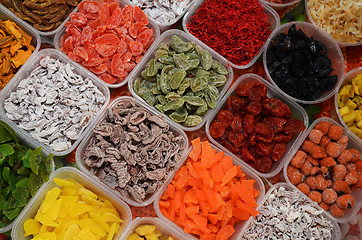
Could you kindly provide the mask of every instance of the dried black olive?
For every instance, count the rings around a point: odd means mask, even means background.
[[[268,70],[275,83],[285,92],[292,97],[303,100],[311,101],[317,99],[326,91],[334,87],[338,79],[337,75],[329,76],[333,71],[331,59],[328,56],[326,46],[321,42],[314,40],[313,36],[309,37],[300,29],[296,28],[295,23],[288,29],[288,34],[282,33],[273,38],[269,47],[266,55]]]

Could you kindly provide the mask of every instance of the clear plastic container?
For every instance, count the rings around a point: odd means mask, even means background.
[[[96,75],[86,68],[80,64],[84,71],[86,72],[94,78],[96,78],[103,82],[107,87],[112,88],[118,88],[126,84],[131,78],[132,74],[136,72],[138,68],[137,67],[142,64],[145,60],[145,57],[142,58],[142,59],[136,66],[122,82],[117,84],[111,84],[107,83],[102,80]],[[154,41],[144,55],[145,56],[150,50],[155,43],[159,37],[160,33],[160,30],[156,22],[148,17],[147,17],[149,22],[147,26],[149,28],[153,30],[153,35]],[[61,40],[63,36],[66,32],[66,27],[63,25],[61,29],[57,32],[54,38],[54,44],[55,48],[61,51]],[[130,3],[123,0],[119,0],[119,4],[122,8],[126,6],[126,5],[130,5]],[[75,62],[71,60],[67,55],[67,61],[71,62]],[[63,21],[66,22],[70,21],[70,17]],[[76,7],[75,12],[77,12],[78,11]]]
[[[270,30],[272,32],[277,28],[280,26],[280,20],[279,16],[275,10],[269,6],[264,3],[260,1],[260,3],[264,9],[264,11],[268,16],[268,21],[271,25]],[[204,0],[200,0],[190,11],[186,13],[185,17],[183,19],[182,24],[184,31],[192,37],[189,41],[194,41],[199,40],[197,41],[201,42],[200,40],[190,33],[187,27],[187,26],[191,21],[192,17],[196,14],[196,12],[201,6],[204,2]],[[224,56],[221,56],[221,58],[234,68],[239,69],[245,69],[251,67],[258,59],[266,49],[267,46],[266,41],[261,48],[260,47],[259,53],[252,58],[248,64],[242,65],[238,65],[228,61]]]
[[[362,145],[362,139],[357,136],[352,132],[344,121],[340,113],[338,105],[338,93],[341,87],[342,87],[347,84],[347,83],[353,81],[351,80],[357,77],[357,75],[362,74],[362,67],[360,67],[350,71],[345,75],[343,80],[339,82],[338,86],[337,87],[337,91],[334,97],[334,100],[336,112],[338,116],[339,120],[347,132],[358,142]]]
[[[72,144],[70,148],[64,151],[59,152],[55,151],[48,146],[32,138],[28,132],[23,129],[19,128],[17,124],[8,118],[5,111],[4,106],[5,99],[9,98],[10,94],[16,90],[18,85],[20,81],[28,77],[31,72],[38,66],[40,61],[43,57],[48,56],[55,59],[59,59],[62,63],[67,63],[68,61],[67,57],[59,51],[54,49],[44,49],[29,58],[29,60],[24,65],[13,79],[11,84],[6,85],[0,93],[0,118],[10,125],[14,130],[20,138],[24,139],[24,140],[30,147],[36,148],[42,145],[43,151],[47,154],[52,153],[56,156],[63,156],[67,155],[72,152],[86,134],[87,130],[92,128],[94,124],[95,120],[104,110],[109,103],[110,95],[109,89],[98,79],[90,75],[81,68],[80,65],[73,62],[69,62],[70,66],[74,67],[74,72],[80,75],[84,78],[89,78],[100,91],[104,94],[105,98],[105,102],[104,104],[98,113],[94,115],[87,128],[84,129],[83,133],[81,133],[79,138]]]
[[[0,19],[4,21],[9,20],[13,21],[14,22],[24,31],[32,37],[31,44],[35,48],[32,54],[26,62],[34,55],[38,52],[41,44],[41,40],[39,34],[32,28],[30,28],[26,22],[20,19],[16,16],[9,10],[1,4],[0,5]],[[18,74],[17,72],[8,83],[7,85],[9,85],[13,84],[13,80]],[[21,66],[18,72],[22,69],[25,64]]]
[[[239,161],[233,156],[228,153],[224,151],[225,154],[231,156],[234,164],[241,167],[241,169],[248,179],[252,179],[256,181],[253,188],[261,192],[260,193],[256,200],[258,206],[260,205],[265,195],[265,189],[263,181],[252,171]],[[199,239],[194,235],[185,233],[183,229],[175,223],[162,214],[160,210],[159,203],[161,197],[167,188],[169,183],[173,179],[169,179],[166,183],[163,188],[159,193],[156,200],[155,200],[153,205],[156,213],[158,217],[162,220],[166,222],[171,226],[180,231],[188,237],[184,239],[194,240]],[[240,239],[240,233],[247,221],[246,220],[238,222],[234,225],[235,233],[228,240],[236,240]],[[223,150],[212,144],[210,144],[212,148],[219,152],[223,151]],[[192,147],[188,150],[187,156],[191,153]],[[183,162],[182,166],[186,164],[188,157]]]
[[[145,200],[140,203],[131,198],[126,197],[122,196],[119,192],[108,187],[105,183],[101,182],[99,178],[95,175],[89,171],[89,167],[84,163],[84,156],[86,148],[94,135],[93,131],[93,127],[88,131],[86,136],[81,143],[77,149],[75,157],[78,166],[80,170],[90,176],[94,180],[99,182],[105,188],[112,192],[119,198],[123,200],[129,204],[136,207],[143,207],[148,205],[152,203],[156,198],[157,194],[163,187],[170,178],[172,178],[178,167],[186,157],[186,153],[188,149],[189,144],[187,136],[184,131],[183,131],[172,122],[165,118],[170,127],[169,129],[174,133],[174,136],[184,136],[186,143],[185,149],[180,153],[180,164],[176,165],[174,170],[170,171],[168,175],[164,184],[153,194],[147,195]],[[137,99],[132,98],[134,97],[123,96],[116,99],[111,103],[107,109],[113,108],[117,103],[125,101],[135,101],[136,105],[144,108],[152,115],[161,115],[159,113],[142,102]],[[102,122],[105,118],[106,111],[103,111],[101,115],[97,119],[94,125],[95,126]]]
[[[153,19],[157,24],[158,25],[161,32],[163,32],[171,28],[176,27],[181,22],[181,18],[188,12],[190,8],[194,7],[194,5],[196,5],[199,0],[191,0],[187,7],[185,9],[183,13],[178,16],[172,21],[168,23],[163,23],[159,22],[150,16],[146,13],[149,19]],[[133,4],[131,0],[123,0],[128,2],[128,4],[135,6],[135,4]]]
[[[156,226],[156,229],[160,231],[162,235],[166,235],[170,236],[175,240],[183,240],[187,239],[187,236],[183,233],[166,222],[159,218],[142,217],[142,218],[137,217],[130,223],[123,233],[120,239],[118,240],[128,240],[128,239],[132,233],[134,233],[135,229],[140,225],[146,224],[150,224]]]
[[[319,28],[322,31],[326,33],[324,34],[329,34],[321,28],[317,26],[312,17],[309,10],[308,4],[308,0],[305,0],[305,10],[307,17],[307,21],[311,23],[315,26]],[[336,39],[334,39],[338,44],[341,47],[358,46],[362,45],[362,41],[357,43],[351,43],[340,41]],[[356,1],[356,7],[358,7],[358,1]],[[360,5],[359,6],[360,8]]]
[[[13,228],[11,234],[12,239],[25,240],[31,237],[24,237],[24,225],[25,221],[35,216],[48,191],[57,186],[53,180],[54,178],[67,179],[73,179],[80,183],[84,185],[84,187],[90,190],[96,194],[105,198],[110,201],[117,211],[123,221],[118,231],[113,239],[118,239],[131,222],[132,218],[132,214],[129,206],[107,189],[104,189],[102,185],[90,178],[85,174],[81,172],[77,169],[72,167],[62,167],[54,172],[50,179],[48,183],[42,186],[38,192],[34,197],[28,204],[25,209],[21,212],[18,219],[15,223]]]
[[[283,172],[286,182],[291,186],[295,187],[290,181],[287,175],[287,168],[295,154],[297,152],[304,141],[308,136],[310,132],[315,126],[317,124],[324,121],[332,123],[334,125],[341,126],[345,135],[349,138],[348,145],[347,149],[353,148],[356,149],[362,153],[362,146],[359,141],[356,141],[356,139],[352,138],[350,133],[343,127],[331,118],[321,117],[323,118],[319,118],[313,122],[306,132],[303,133],[303,135],[295,146],[290,154],[288,154],[287,160],[283,170]],[[357,215],[359,211],[362,206],[362,187],[354,190],[351,194],[355,200],[355,205],[350,209],[346,209],[345,213],[343,217],[337,218],[333,217],[329,212],[325,211],[326,215],[331,219],[336,222],[341,223],[346,223],[352,220],[353,217]],[[304,193],[300,193],[307,197]]]
[[[333,38],[313,25],[309,23],[305,22],[296,21],[284,24],[277,28],[269,37],[266,43],[267,47],[263,54],[263,63],[267,78],[282,94],[293,101],[304,104],[315,104],[324,101],[333,96],[336,92],[338,83],[344,77],[345,71],[345,64],[343,55],[338,45]],[[318,99],[312,101],[308,101],[295,98],[287,94],[279,88],[270,75],[267,65],[266,58],[269,46],[271,44],[271,40],[279,34],[282,33],[287,33],[289,29],[294,23],[297,29],[301,29],[308,37],[312,37],[316,40],[321,42],[326,45],[328,57],[331,59],[333,71],[330,75],[337,75],[338,77],[337,82],[333,88],[329,90],[324,92]]]
[[[308,116],[304,109],[297,104],[291,101],[287,98],[281,95],[276,87],[272,85],[264,79],[259,76],[255,74],[244,74],[238,78],[221,101],[223,104],[216,107],[215,111],[213,113],[206,123],[206,133],[208,138],[211,142],[224,151],[229,155],[236,159],[263,178],[269,178],[274,176],[278,174],[285,164],[287,157],[292,151],[295,147],[298,141],[302,136],[303,132],[293,136],[292,140],[287,144],[287,148],[279,161],[273,162],[272,168],[266,173],[262,173],[250,166],[242,160],[235,155],[229,150],[223,146],[212,137],[210,133],[210,127],[211,123],[215,120],[219,111],[225,107],[227,99],[231,96],[235,95],[234,93],[239,85],[248,82],[257,80],[265,85],[267,90],[268,97],[273,98],[277,98],[284,102],[290,109],[292,113],[292,117],[299,119],[303,122],[306,127],[308,126]]]
[[[0,233],[3,233],[10,232],[16,224],[16,222],[20,217],[22,213],[27,206],[32,202],[35,197],[36,199],[36,195],[30,199],[27,204],[13,221],[12,223],[5,226],[1,228],[0,229]],[[52,167],[51,171],[49,175],[49,179],[53,174],[55,167],[54,159],[52,159]],[[44,182],[39,189],[37,193],[38,195],[40,191],[41,192],[42,187],[48,183],[49,181],[48,182]],[[22,142],[24,142],[23,139],[22,140],[19,136],[19,140]],[[42,153],[43,154],[46,156],[47,156],[44,152],[43,150]],[[26,142],[25,145],[27,145]]]
[[[38,30],[33,27],[32,24],[29,23],[21,19],[17,16],[11,11],[7,9],[4,5],[0,4],[1,9],[2,8],[4,8],[9,11],[8,12],[7,14],[12,18],[16,18],[18,22],[19,21],[22,21],[22,23],[26,28],[31,30],[31,31],[36,33],[41,36],[50,37],[50,38],[54,36],[64,25],[66,21],[70,18],[70,14],[76,11],[77,11],[78,8],[77,7],[65,18],[63,22],[59,27],[52,31],[47,32]]]
[[[233,70],[228,64],[227,60],[210,48],[201,42],[197,39],[186,33],[180,30],[174,29],[164,32],[159,38],[150,49],[144,57],[143,62],[138,64],[136,68],[135,74],[131,76],[131,79],[128,84],[128,88],[132,95],[134,97],[138,99],[143,102],[149,106],[149,104],[142,98],[135,93],[133,89],[133,84],[136,79],[141,76],[141,72],[145,69],[149,61],[154,58],[154,54],[158,47],[162,43],[169,43],[173,35],[177,35],[185,41],[188,42],[193,42],[201,47],[206,50],[209,51],[213,58],[221,63],[226,66],[229,73],[226,76],[227,79],[224,85],[220,91],[216,106],[220,104],[222,96],[224,95],[231,84],[233,79]],[[198,125],[191,127],[187,127],[170,119],[167,115],[162,113],[158,111],[155,107],[151,106],[151,108],[155,110],[160,114],[164,115],[168,119],[176,125],[185,131],[193,131],[197,130],[202,127],[210,116],[214,109],[209,109],[207,113],[203,117],[203,121]]]
[[[298,190],[295,186],[290,186],[286,183],[278,183],[274,185],[273,185],[269,190],[261,201],[257,208],[257,210],[259,210],[267,200],[272,192],[276,189],[283,187],[288,190],[293,190],[297,191]],[[332,240],[340,240],[341,238],[341,231],[339,225],[332,219],[326,214],[325,213],[325,217],[330,219],[331,220],[332,220],[334,232],[333,233]],[[252,223],[253,223],[254,217],[248,220],[241,231],[241,233],[239,236],[239,240],[244,235]],[[308,202],[313,206],[320,210],[323,209],[320,207],[314,202],[307,197],[306,198],[307,202]]]
[[[280,12],[278,11],[288,12],[290,11],[298,5],[301,1],[302,0],[292,0],[286,3],[274,3],[267,0],[260,0],[260,2],[261,2],[272,7],[275,11]]]

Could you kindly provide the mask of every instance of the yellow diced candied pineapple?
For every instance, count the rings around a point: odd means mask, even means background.
[[[118,223],[123,222],[123,220],[119,218],[120,217],[114,214],[109,212],[105,212],[103,215],[103,219],[107,222],[114,222]]]
[[[74,183],[68,180],[66,180],[58,178],[54,178],[54,182],[60,187],[74,187],[75,185]]]
[[[40,232],[41,225],[37,220],[33,219],[29,219],[25,221],[24,226],[24,236],[27,236],[37,234]]]
[[[59,197],[60,191],[61,193],[60,189],[55,187],[56,188],[53,188],[49,191],[48,191],[44,200],[41,207],[41,211],[43,214],[49,210],[53,205],[58,197]]]
[[[156,230],[156,226],[152,225],[145,224],[143,225],[138,226],[135,230],[135,232],[142,236],[143,236],[151,234]]]
[[[345,122],[347,123],[355,120],[356,118],[356,114],[354,111],[350,113],[345,115],[342,117]]]
[[[145,238],[142,238],[139,234],[135,233],[132,233],[128,239],[126,240],[142,240]]]
[[[66,229],[64,236],[64,240],[73,240],[74,238],[74,237],[78,236],[79,233],[81,229],[79,228],[78,224],[73,224],[69,226],[68,229]]]

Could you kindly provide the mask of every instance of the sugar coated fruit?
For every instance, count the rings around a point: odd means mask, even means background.
[[[141,226],[140,224],[128,238],[127,240],[174,240],[174,238],[168,235],[161,233],[154,225],[150,224],[142,224]]]

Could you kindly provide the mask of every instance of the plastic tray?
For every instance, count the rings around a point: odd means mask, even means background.
[[[321,28],[319,28],[314,21],[310,13],[308,5],[307,6],[308,0],[305,0],[305,10],[307,17],[307,21],[308,21],[313,24],[313,25],[317,27],[326,34],[329,34]],[[362,45],[362,41],[357,43],[353,43],[343,42],[336,39],[334,39],[338,44],[341,47],[355,46],[359,46]],[[358,1],[356,1],[356,4],[358,8]]]
[[[279,11],[289,12],[291,10],[298,5],[301,1],[302,0],[293,0],[289,2],[285,3],[276,3],[270,2],[267,0],[260,0],[260,2],[261,2],[272,7],[272,8],[278,12]]]
[[[336,112],[338,116],[339,120],[345,129],[356,141],[360,143],[361,147],[362,145],[362,139],[357,136],[352,132],[344,121],[340,113],[338,105],[338,93],[341,87],[345,85],[346,85],[346,83],[351,81],[352,79],[356,78],[357,75],[362,74],[362,67],[361,67],[354,69],[349,72],[345,75],[343,80],[339,82],[338,86],[337,87],[337,91],[334,97],[334,100]]]
[[[109,89],[101,82],[97,79],[90,75],[86,72],[77,64],[73,62],[68,63],[75,69],[73,71],[80,75],[84,78],[89,78],[98,88],[105,96],[105,102],[103,106],[97,114],[93,116],[93,120],[90,121],[90,123],[80,136],[71,146],[68,150],[57,152],[50,148],[49,146],[39,142],[31,137],[28,132],[18,127],[18,125],[7,117],[5,113],[4,106],[4,102],[17,87],[20,81],[28,77],[31,72],[38,66],[41,59],[46,56],[57,59],[66,64],[68,61],[64,54],[54,49],[44,49],[39,52],[30,58],[30,60],[25,63],[24,66],[17,74],[13,79],[11,84],[6,85],[4,89],[0,93],[0,118],[10,125],[19,136],[30,146],[34,148],[41,146],[46,154],[52,153],[56,156],[64,156],[72,152],[82,139],[85,135],[88,129],[92,128],[95,120],[104,110],[109,103],[110,95]]]
[[[32,37],[31,43],[35,48],[29,59],[35,54],[38,52],[40,47],[41,41],[39,34],[32,28],[30,28],[26,22],[20,19],[16,16],[9,10],[1,4],[0,5],[0,19],[4,21],[9,20],[13,21],[14,22],[24,31]],[[18,74],[16,73],[8,83],[7,85],[12,84],[11,80],[15,78]],[[25,64],[21,66],[18,72],[22,69]],[[25,61],[28,62],[28,61],[29,60]]]
[[[19,20],[22,21],[25,27],[32,30],[34,32],[35,32],[41,36],[52,37],[63,27],[66,21],[70,18],[70,14],[74,12],[79,8],[77,7],[65,18],[63,22],[59,27],[52,31],[46,32],[35,29],[31,24],[23,20],[18,17],[11,11],[7,9],[4,5],[0,4],[0,7],[4,8],[10,12],[8,13],[10,17],[15,18],[19,21]]]
[[[126,84],[129,80],[134,72],[136,72],[137,67],[142,64],[145,60],[145,57],[142,58],[142,59],[136,66],[122,82],[117,84],[111,84],[107,83],[102,80],[96,75],[86,68],[80,64],[83,70],[93,77],[98,79],[104,83],[107,87],[112,88],[118,88]],[[151,19],[147,16],[149,22],[147,26],[151,29],[153,30],[153,35],[154,41],[144,55],[145,56],[150,50],[155,43],[159,37],[160,33],[160,30],[158,26],[155,21]],[[54,38],[54,44],[55,48],[61,51],[61,40],[63,36],[64,34],[65,36],[66,27],[63,25],[61,29],[57,32]],[[122,8],[127,5],[131,5],[130,3],[123,0],[119,0],[119,4]],[[75,61],[71,60],[67,55],[67,61],[71,62]],[[67,22],[70,21],[70,17],[69,17],[63,22]],[[77,9],[76,7],[75,12],[77,12],[78,8]]]
[[[294,22],[290,22],[282,25],[273,31],[273,32],[269,37],[266,43],[267,47],[263,54],[263,63],[267,78],[282,94],[293,101],[304,104],[313,104],[325,101],[336,93],[338,83],[344,77],[345,71],[345,64],[343,55],[338,45],[333,38],[313,25],[309,23],[305,22],[296,21]],[[281,33],[287,33],[289,29],[294,23],[297,29],[302,29],[305,34],[309,37],[313,36],[314,40],[324,43],[327,49],[327,53],[332,62],[332,68],[335,70],[329,75],[337,75],[338,77],[337,83],[335,84],[334,88],[324,92],[318,99],[312,101],[308,101],[295,98],[287,94],[276,85],[269,73],[266,61],[266,55],[270,44],[272,39]]]
[[[269,197],[273,190],[278,188],[283,187],[286,189],[291,190],[298,190],[297,188],[293,186],[289,186],[288,184],[284,183],[278,183],[274,185],[273,185],[269,190],[261,201],[260,205],[258,205],[257,210],[259,210],[263,206],[265,202]],[[333,226],[333,228],[335,229],[332,240],[340,240],[341,238],[341,231],[339,225],[332,219],[326,214],[324,215],[331,220],[332,220]],[[254,217],[248,220],[241,232],[240,237],[241,238],[245,233],[252,223],[253,223]],[[307,197],[306,196],[306,201],[308,202],[313,206],[320,210],[323,209],[320,207],[314,202]]]
[[[192,0],[185,9],[183,13],[177,17],[172,21],[168,23],[161,23],[157,21],[146,13],[149,19],[153,19],[157,24],[159,27],[161,32],[163,32],[173,27],[177,27],[178,23],[182,22],[181,21],[181,19],[189,10],[191,8],[195,5],[196,5],[199,0]],[[128,4],[135,6],[130,0],[123,0],[128,2]]]
[[[34,197],[28,204],[20,214],[18,219],[14,225],[11,234],[12,239],[19,239],[17,240],[26,239],[30,239],[30,237],[24,237],[24,225],[25,221],[29,219],[34,217],[46,195],[48,191],[57,186],[53,180],[54,178],[67,179],[73,179],[80,183],[84,185],[84,187],[90,190],[96,194],[105,198],[110,201],[120,215],[123,222],[119,230],[113,239],[118,239],[123,232],[130,223],[132,219],[132,214],[130,209],[128,205],[119,199],[111,192],[106,189],[101,185],[78,170],[72,167],[64,167],[55,171],[47,184],[42,186],[38,192]]]
[[[329,122],[335,125],[342,127],[345,135],[349,138],[348,145],[347,149],[354,148],[362,153],[362,147],[360,143],[353,138],[352,138],[350,133],[343,127],[331,118],[322,117],[315,120],[304,134],[288,156],[288,158],[284,167],[283,171],[285,179],[289,185],[295,187],[290,181],[287,175],[287,167],[295,154],[297,152],[304,141],[308,136],[310,132],[315,126],[318,123],[324,121]],[[359,211],[362,206],[362,188],[359,188],[351,192],[355,200],[355,205],[351,209],[347,209],[344,216],[339,218],[333,217],[329,212],[325,211],[326,215],[331,219],[339,223],[346,223],[352,220],[353,217],[357,215]],[[300,193],[307,197],[304,193]]]
[[[19,219],[22,212],[33,200],[36,196],[36,195],[30,199],[25,207],[23,207],[23,208],[16,218],[13,221],[13,222],[1,228],[0,229],[0,233],[5,233],[13,229],[14,225],[18,219]],[[52,159],[52,167],[51,171],[49,175],[49,180],[53,173],[55,168],[54,159]],[[44,182],[38,190],[37,194],[39,193],[44,185],[48,183],[46,182]],[[20,141],[23,142],[24,142],[23,139],[22,140],[19,136]],[[43,150],[42,153],[43,154],[46,156],[47,156],[44,152]],[[25,145],[27,145],[26,143]]]
[[[225,151],[225,155],[230,155],[233,160],[234,165],[240,166],[242,171],[243,171],[248,179],[253,179],[257,182],[254,184],[254,188],[260,192],[259,196],[256,199],[258,206],[260,205],[263,198],[265,194],[265,188],[262,180],[252,171],[245,167],[245,165],[241,163],[237,160],[231,155],[226,152]],[[172,179],[169,179],[163,189],[159,193],[153,205],[153,206],[158,217],[171,225],[171,226],[185,234],[189,240],[197,240],[196,235],[186,234],[183,229],[175,223],[162,214],[159,207],[159,203],[160,199],[167,187],[169,183]],[[228,239],[231,240],[236,240],[240,239],[241,235],[241,231],[246,223],[246,221],[241,221],[236,223],[234,227],[236,232]],[[223,151],[216,146],[212,144],[210,144],[213,149],[216,149],[216,152],[220,152]],[[188,150],[187,156],[191,153],[192,147]],[[188,158],[186,158],[181,165],[185,165]]]
[[[220,92],[219,97],[217,101],[216,106],[220,104],[222,96],[225,94],[231,83],[233,79],[233,70],[228,64],[227,60],[210,48],[201,42],[197,39],[186,33],[180,30],[173,29],[167,31],[163,33],[160,37],[149,50],[147,55],[143,56],[145,61],[139,64],[138,65],[134,75],[131,76],[131,79],[128,84],[128,88],[132,95],[134,97],[138,99],[143,102],[149,106],[149,104],[142,98],[135,93],[133,89],[133,84],[136,79],[141,76],[141,72],[145,69],[149,61],[154,58],[154,53],[158,47],[162,43],[169,43],[173,35],[177,35],[187,42],[194,42],[201,47],[206,50],[210,52],[213,58],[221,63],[226,66],[229,72],[226,76],[227,80],[224,85]],[[164,115],[168,119],[185,131],[194,131],[202,127],[210,116],[214,109],[209,109],[207,113],[203,117],[203,121],[198,125],[191,127],[187,127],[173,121],[167,115],[162,113],[158,111],[155,107],[151,106],[151,108],[158,112],[158,113]]]
[[[150,224],[156,226],[157,230],[159,230],[162,234],[163,235],[168,235],[172,237],[173,239],[178,240],[183,240],[187,239],[187,236],[183,233],[173,227],[166,222],[158,218],[142,217],[143,218],[136,217],[138,218],[134,219],[123,233],[120,239],[121,240],[128,240],[128,239],[132,233],[134,233],[135,229],[140,225],[145,224]]]
[[[87,147],[94,134],[92,130],[93,128],[88,132],[86,136],[77,149],[75,158],[76,158],[77,165],[80,169],[80,170],[88,175],[93,179],[101,183],[102,186],[115,194],[117,197],[122,199],[129,204],[136,207],[141,207],[146,206],[152,203],[156,198],[157,193],[161,190],[168,180],[173,177],[173,175],[178,167],[186,157],[186,153],[189,145],[187,135],[179,128],[172,122],[167,119],[165,119],[169,125],[172,132],[177,136],[184,136],[186,143],[185,149],[181,153],[180,164],[176,165],[174,170],[170,171],[168,176],[165,182],[154,194],[146,196],[146,199],[141,203],[136,201],[131,198],[124,197],[117,191],[112,189],[105,184],[99,180],[99,178],[90,172],[88,167],[84,162],[83,155],[84,157],[86,147]],[[118,103],[124,101],[135,101],[136,105],[139,106],[144,107],[147,111],[153,115],[160,115],[160,114],[143,103],[136,99],[127,96],[123,96],[118,98],[113,101],[107,109],[111,109]],[[96,121],[95,126],[102,122],[105,118],[106,111],[104,111]]]
[[[213,138],[210,134],[209,130],[211,124],[217,116],[219,110],[223,109],[226,104],[227,99],[232,96],[239,85],[243,83],[256,80],[263,83],[266,87],[268,95],[268,97],[272,97],[277,98],[287,104],[291,111],[293,117],[299,119],[303,122],[305,126],[308,126],[308,116],[304,109],[297,104],[291,101],[287,98],[280,95],[279,91],[272,85],[268,82],[259,76],[255,74],[244,74],[237,79],[228,92],[221,101],[224,105],[219,105],[215,110],[212,115],[208,120],[206,124],[206,133],[211,142],[234,158],[237,159],[244,164],[250,169],[258,174],[261,178],[269,178],[274,176],[280,172],[284,165],[287,160],[287,157],[295,147],[298,141],[302,137],[302,133],[297,134],[299,135],[293,136],[292,140],[287,144],[287,148],[281,159],[276,162],[273,162],[272,168],[266,173],[259,172],[232,153],[232,152],[223,146]]]
[[[268,21],[271,25],[270,30],[272,32],[277,28],[280,26],[280,20],[279,16],[276,11],[269,6],[262,2],[259,3],[264,7],[264,11],[268,16]],[[192,36],[192,40],[190,41],[195,41],[195,43],[197,39],[200,43],[201,42],[200,40],[190,33],[187,27],[190,21],[191,23],[191,18],[195,15],[196,11],[201,7],[205,0],[201,0],[187,13],[186,14],[184,18],[183,17],[182,25],[185,32]],[[245,69],[251,67],[258,59],[266,49],[267,46],[266,41],[261,48],[260,47],[259,53],[252,58],[248,64],[242,65],[238,65],[228,61],[224,56],[220,57],[229,64],[234,68],[239,69]]]

